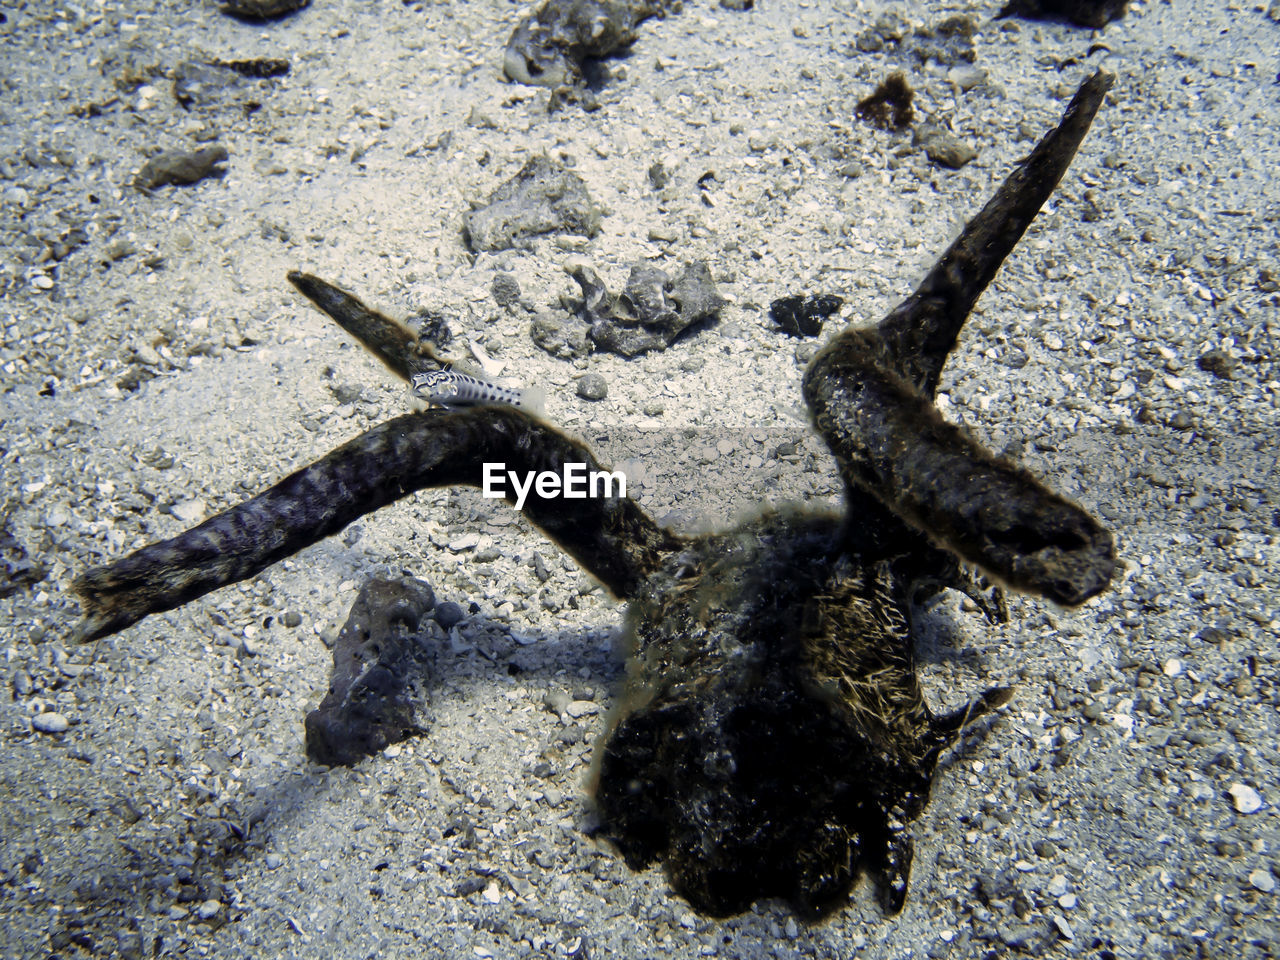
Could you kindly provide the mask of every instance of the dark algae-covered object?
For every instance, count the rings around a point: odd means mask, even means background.
[[[809,337],[816,336],[821,332],[824,321],[843,305],[843,298],[828,294],[815,294],[813,295],[796,295],[775,299],[770,306],[770,316],[784,332],[797,337]]]
[[[844,329],[815,356],[803,379],[804,400],[841,470],[847,503],[840,515],[801,509],[766,513],[725,532],[686,537],[663,528],[617,489],[570,500],[536,491],[520,502],[525,517],[621,599],[628,600],[629,657],[624,690],[596,749],[593,786],[601,830],[635,867],[661,861],[676,891],[704,913],[731,914],[764,897],[783,897],[808,916],[841,906],[861,869],[876,877],[884,909],[897,912],[907,896],[912,850],[910,823],[924,811],[938,758],[966,725],[1006,702],[1008,690],[988,688],[958,710],[935,715],[923,698],[915,667],[911,604],[945,588],[963,591],[993,620],[1007,617],[1002,595],[983,576],[1065,605],[1080,604],[1107,589],[1117,565],[1112,537],[1095,519],[943,418],[933,402],[945,362],[977,300],[1063,177],[1113,79],[1101,72],[1083,83],[1060,122],[1017,167],[911,294],[878,324]],[[500,459],[515,473],[601,467],[586,446],[518,408],[484,406],[410,414],[379,424],[261,493],[189,530],[81,575],[72,585],[82,602],[81,638],[100,637],[247,577],[343,528],[357,518],[424,488],[483,484],[483,464]],[[325,281],[298,272],[290,278],[315,304],[350,330],[402,378],[430,360],[416,336]],[[615,299],[597,283],[584,284],[585,309],[606,314],[664,308],[661,296],[681,303],[679,280],[670,287],[643,273],[637,286]],[[366,645],[377,636],[402,635],[397,617],[353,616],[353,654],[338,664],[344,677],[383,659]]]
[[[783,513],[692,544],[665,564],[635,595],[628,619],[632,646],[626,689],[598,754],[596,796],[604,829],[635,868],[661,860],[675,889],[701,911],[720,915],[743,910],[758,897],[781,896],[810,916],[842,903],[860,866],[877,876],[883,908],[895,913],[906,897],[912,849],[907,825],[923,810],[938,756],[965,724],[1008,699],[1005,690],[990,689],[956,714],[933,716],[922,699],[913,661],[908,604],[942,585],[966,591],[995,617],[1002,614],[963,573],[957,555],[1021,588],[1072,605],[1105,590],[1116,564],[1111,536],[1086,513],[989,453],[939,415],[932,401],[943,365],[972,307],[1064,173],[1112,81],[1100,73],[1084,84],[1064,117],[956,240],[914,294],[877,326],[843,331],[814,360],[805,376],[805,395],[819,430],[842,466],[848,504],[844,518]]]
[[[333,649],[333,677],[327,694],[317,709],[308,714],[305,724],[308,757],[325,765],[350,765],[412,735],[423,732],[416,713],[433,652],[419,632],[419,624],[435,605],[434,593],[425,582],[407,578],[392,580],[375,578],[362,587]]]
[[[1054,19],[1066,21],[1081,26],[1100,28],[1112,21],[1125,16],[1128,0],[1010,0],[999,13],[997,17],[1017,16],[1032,19]]]

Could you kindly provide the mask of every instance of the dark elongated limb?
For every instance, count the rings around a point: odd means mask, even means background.
[[[934,396],[943,366],[973,306],[1064,175],[1115,77],[1099,71],[1082,84],[1057,127],[1044,137],[937,262],[913,294],[879,323],[878,331],[888,357],[901,374],[929,397]]]
[[[289,281],[319,308],[337,322],[400,378],[408,380],[415,374],[439,369],[448,363],[434,349],[403,324],[370,308],[349,293],[313,275],[295,271],[288,274]]]
[[[1062,175],[1112,79],[1098,73],[1081,87],[1058,128],[1049,133],[945,254],[916,293],[878,327],[845,330],[817,355],[806,373],[803,390],[817,426],[838,459],[847,483],[876,497],[896,515],[967,560],[1018,588],[1067,604],[1078,604],[1104,590],[1113,574],[1115,559],[1111,535],[1085,512],[1044,487],[1028,473],[992,455],[956,427],[945,422],[931,400],[944,361],[969,310]]]
[[[86,572],[72,586],[82,599],[84,618],[78,634],[84,641],[113,633],[152,613],[175,608],[214,589],[253,576],[270,565],[344,528],[354,520],[419,489],[457,485],[482,486],[485,462],[503,462],[522,477],[529,471],[561,472],[565,464],[584,463],[588,472],[601,469],[586,446],[512,408],[494,406],[455,411],[434,410],[397,418],[372,429],[257,496],[169,540],[150,545],[117,562]],[[627,597],[664,554],[683,541],[659,527],[629,498],[616,496],[579,499],[541,498],[531,488],[522,512],[618,596]]]
[[[819,429],[839,461],[847,483],[872,493],[895,514],[966,560],[981,567],[1016,588],[1043,595],[1063,604],[1078,604],[1104,590],[1116,564],[1111,535],[1083,510],[1047,489],[1028,472],[995,457],[955,426],[944,421],[936,407],[901,378],[886,372],[868,357],[872,349],[843,333],[839,350],[822,353],[805,376],[805,395]]]

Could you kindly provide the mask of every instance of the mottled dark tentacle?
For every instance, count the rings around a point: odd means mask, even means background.
[[[586,446],[512,408],[494,406],[458,411],[433,410],[397,418],[372,429],[257,496],[169,540],[148,546],[110,565],[87,571],[72,586],[82,599],[84,618],[78,635],[85,640],[112,634],[149,614],[174,608],[221,586],[246,579],[278,561],[344,528],[355,519],[420,489],[456,485],[482,486],[484,462],[502,462],[522,476],[528,471],[562,472],[563,464],[584,463],[588,472],[601,469]],[[630,498],[616,496],[569,500],[541,497],[531,488],[522,512],[618,596],[626,598],[667,552],[684,541],[657,526]]]
[[[313,275],[295,271],[288,274],[289,281],[319,308],[346,330],[399,377],[408,381],[415,374],[439,369],[447,363],[428,343],[419,339],[415,333],[403,324],[371,309],[354,296]]]
[[[1108,74],[1096,74],[1081,87],[1058,128],[1047,136],[943,257],[917,292],[877,328],[848,329],[818,353],[805,375],[804,392],[817,426],[839,460],[847,484],[870,493],[901,518],[964,558],[1016,587],[1068,604],[1078,604],[1105,589],[1116,564],[1111,535],[1085,512],[1044,487],[1028,473],[992,455],[955,426],[945,422],[931,400],[942,365],[968,311],[1065,170],[1112,80]]]
[[[856,338],[843,334],[839,350],[823,352],[805,376],[805,395],[819,429],[839,460],[846,482],[872,493],[895,514],[971,563],[977,564],[1016,588],[1044,595],[1063,604],[1079,604],[1107,587],[1115,565],[1112,536],[1085,512],[1046,488],[1027,472],[992,455],[954,425],[945,422],[934,405],[903,380],[877,366]]]
[[[878,329],[887,356],[904,376],[931,398],[936,390],[943,366],[971,309],[1062,178],[1114,79],[1114,75],[1099,71],[1081,85],[1057,127],[1045,136],[931,269],[915,292],[880,322]]]

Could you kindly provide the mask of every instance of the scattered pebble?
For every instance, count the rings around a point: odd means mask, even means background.
[[[205,518],[207,511],[207,506],[203,500],[189,500],[176,503],[172,506],[170,511],[173,516],[184,523],[194,523]]]
[[[1227,790],[1232,798],[1235,809],[1241,814],[1253,814],[1263,807],[1263,799],[1255,789],[1245,784],[1235,783]]]
[[[576,391],[577,395],[584,399],[595,401],[602,400],[607,396],[608,390],[607,382],[603,376],[597,373],[587,373],[578,380]]]
[[[143,191],[166,185],[190,185],[218,173],[220,164],[228,159],[228,151],[221,144],[190,151],[175,150],[162,152],[145,163],[135,179],[135,185]]]
[[[220,901],[210,899],[203,902],[196,908],[196,916],[204,921],[212,918],[218,914],[222,909],[222,905]]]
[[[469,532],[453,539],[448,542],[448,549],[454,552],[463,552],[475,549],[479,544],[481,540],[479,533]]]
[[[69,728],[69,721],[63,714],[55,712],[44,712],[32,718],[32,727],[39,732],[50,734],[58,734],[66,732]]]
[[[1250,872],[1248,879],[1251,885],[1258,890],[1267,893],[1273,892],[1276,888],[1276,880],[1274,875],[1269,869],[1257,868]]]
[[[914,145],[921,147],[932,162],[938,165],[952,169],[959,169],[978,157],[978,151],[960,139],[943,127],[934,123],[925,123],[916,128],[913,137]]]
[[[436,606],[434,614],[437,622],[443,629],[448,630],[463,620],[466,615],[462,607],[454,601],[444,601]]]

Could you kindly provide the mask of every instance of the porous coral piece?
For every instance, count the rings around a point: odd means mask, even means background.
[[[334,668],[330,690],[317,709],[308,714],[305,723],[308,757],[324,765],[350,765],[422,730],[416,715],[433,650],[419,633],[420,620],[436,605],[433,590],[424,581],[408,578],[392,580],[373,578],[362,588],[333,649]]]
[[[669,0],[547,0],[516,27],[504,53],[504,72],[508,78],[526,84],[549,87],[574,86],[584,83],[584,68],[587,61],[603,57],[634,43],[637,26],[645,20],[679,8],[680,4]]]
[[[592,237],[599,231],[601,212],[590,196],[583,179],[563,164],[541,154],[530,158],[515,176],[497,188],[486,203],[466,214],[464,228],[467,241],[475,252],[507,249],[526,238],[551,233],[569,233]]]

